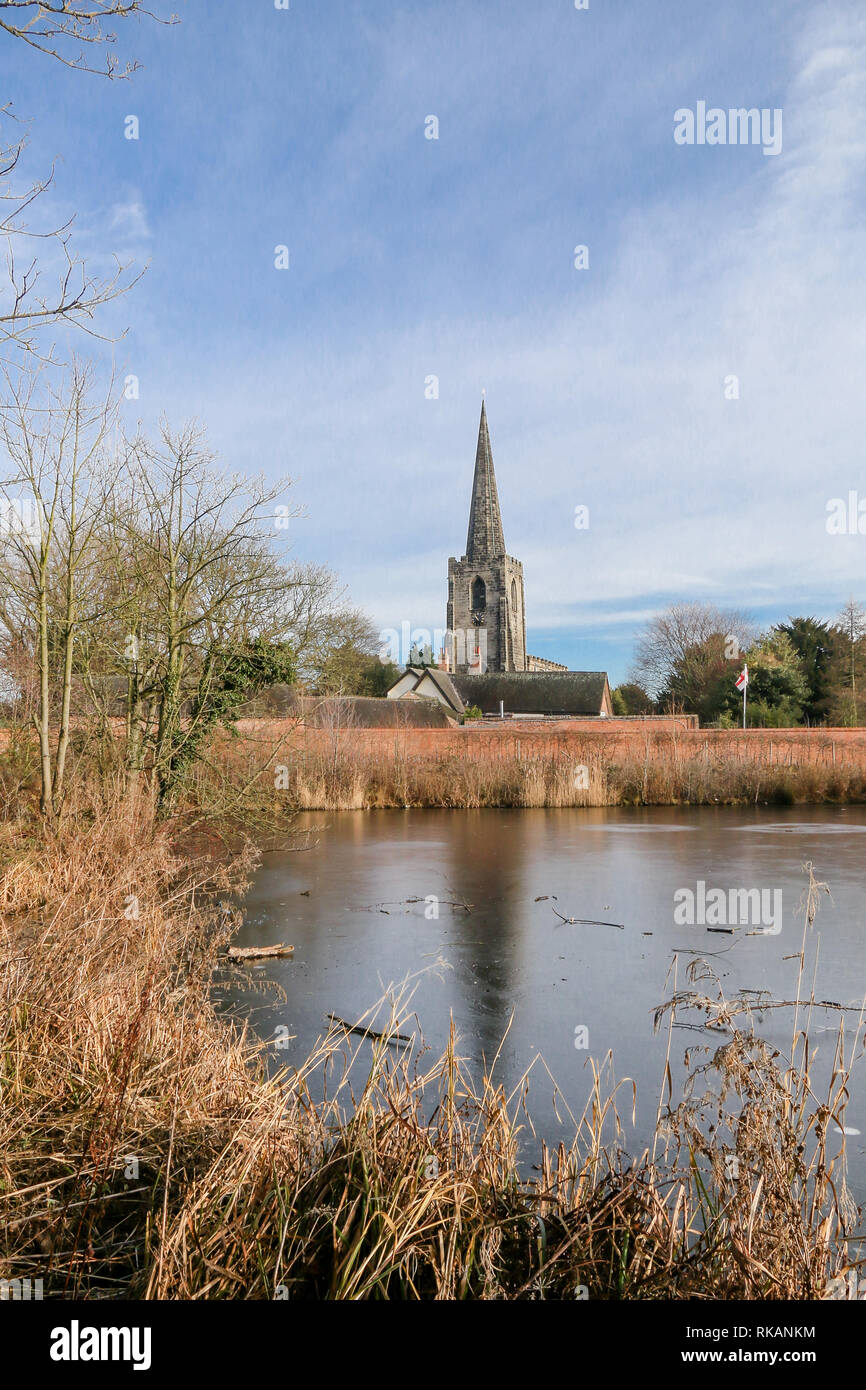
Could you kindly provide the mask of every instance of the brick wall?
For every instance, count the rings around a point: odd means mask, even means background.
[[[535,759],[560,758],[578,761],[589,756],[617,762],[629,758],[725,759],[780,764],[854,764],[866,770],[866,729],[699,730],[679,727],[671,721],[639,723],[587,720],[481,722],[448,729],[346,729],[334,731],[292,726],[289,720],[247,720],[239,722],[239,732],[252,741],[270,742],[286,737],[286,748],[325,752],[337,749],[375,758],[422,757],[496,760],[508,758]]]

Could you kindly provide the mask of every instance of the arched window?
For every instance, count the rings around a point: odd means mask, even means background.
[[[515,617],[517,616],[518,608],[518,594],[516,580],[512,577],[511,586],[511,600],[512,612]]]
[[[482,578],[479,575],[473,582],[471,592],[471,607],[473,612],[486,609],[486,587]]]

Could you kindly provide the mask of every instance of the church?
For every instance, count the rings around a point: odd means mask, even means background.
[[[612,713],[609,683],[605,672],[575,672],[563,665],[527,653],[523,564],[506,551],[485,402],[482,401],[465,555],[448,559],[448,588],[445,645],[437,667],[410,665],[388,693],[390,699],[435,699],[447,705],[452,713],[462,715],[468,707],[478,709],[485,715],[584,717],[606,717]]]

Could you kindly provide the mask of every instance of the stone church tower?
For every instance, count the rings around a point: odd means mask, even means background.
[[[448,560],[447,653],[449,670],[456,673],[492,671],[523,671],[527,669],[523,569],[521,562],[506,554],[485,405],[482,401],[466,551],[460,561],[452,557]]]

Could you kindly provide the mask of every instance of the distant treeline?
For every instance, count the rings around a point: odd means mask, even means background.
[[[793,617],[760,633],[744,615],[701,604],[675,605],[650,621],[639,639],[631,679],[612,691],[614,714],[682,712],[697,714],[702,725],[726,728],[742,724],[743,699],[734,682],[744,666],[748,667],[746,718],[749,727],[835,726],[854,727],[866,724],[866,610],[851,598],[833,623],[810,617]]]

